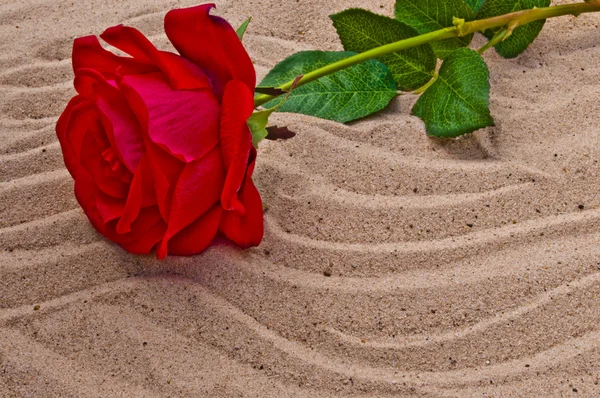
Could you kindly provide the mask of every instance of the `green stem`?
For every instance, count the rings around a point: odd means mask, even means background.
[[[583,13],[600,12],[600,0],[587,0],[586,2],[524,10],[480,20],[465,22],[459,19],[455,19],[455,26],[449,27],[378,47],[322,67],[306,74],[296,83],[296,87],[312,82],[322,77],[363,62],[414,47],[455,37],[461,37],[476,32],[482,32],[489,29],[505,27],[507,36],[518,27],[536,21],[566,15],[572,15],[577,16]],[[255,97],[255,107],[262,105],[277,96],[262,94]],[[277,87],[283,90],[288,90],[295,84],[294,80]]]
[[[432,85],[436,82],[439,76],[439,74],[435,72],[431,80],[421,87],[417,89],[412,92],[414,94],[420,94],[424,92]]]
[[[508,28],[504,27],[495,34],[491,40],[490,40],[483,46],[478,50],[476,51],[480,54],[482,54],[490,48],[502,41],[509,36],[510,36]]]

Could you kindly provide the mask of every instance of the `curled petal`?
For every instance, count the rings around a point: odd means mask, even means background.
[[[70,174],[74,178],[79,163],[78,156],[67,137],[68,127],[71,122],[73,114],[76,113],[79,108],[92,106],[91,102],[87,99],[81,96],[75,96],[70,101],[58,120],[56,127],[56,133],[63,152],[63,156],[65,164]],[[72,120],[78,120],[77,115]]]
[[[159,209],[163,219],[168,222],[170,215],[172,199],[176,184],[185,166],[185,164],[166,152],[146,138],[145,141],[147,154],[149,158],[148,162],[151,166],[155,197],[158,203]]]
[[[210,15],[210,10],[215,7],[214,4],[205,4],[197,6],[169,11],[165,17],[165,31],[169,39],[182,56],[190,60],[207,72],[213,83],[213,87],[220,97],[228,81],[235,78],[245,83],[249,89],[253,91],[256,83],[256,77],[253,65],[247,53],[233,28],[222,18]]]
[[[108,43],[130,55],[141,62],[151,64],[155,64],[167,77],[171,85],[175,89],[194,89],[211,88],[210,82],[207,76],[198,66],[178,55],[171,53],[157,50],[155,46],[140,32],[133,28],[119,25],[107,29],[100,37]]]
[[[122,74],[139,73],[147,73],[157,70],[156,66],[152,64],[148,64],[126,57],[120,57],[102,48],[96,36],[85,36],[74,40],[72,55],[72,65],[75,72],[79,69],[85,68],[94,69],[103,75],[106,79],[115,80],[117,69],[120,69]]]
[[[148,254],[161,239],[166,229],[166,225],[162,219],[158,210],[157,206],[150,206],[140,210],[138,218],[132,223],[130,232],[120,234],[115,231],[117,223],[117,219],[103,225],[104,232],[101,232],[111,240],[117,243],[129,252],[136,254]]]
[[[127,200],[123,215],[120,219],[116,227],[116,233],[123,234],[131,231],[131,226],[138,216],[141,208],[156,204],[156,196],[154,192],[154,186],[151,171],[151,166],[149,163],[148,156],[144,156],[141,160],[135,173],[128,193]]]
[[[220,147],[216,148],[201,159],[188,163],[182,172],[174,191],[167,231],[157,253],[160,259],[167,255],[168,243],[170,239],[218,204],[224,180],[224,173]]]
[[[237,80],[231,80],[226,86],[222,104],[222,111],[220,127],[220,143],[227,175],[224,188],[221,197],[221,202],[224,209],[234,211],[244,215],[246,210],[238,198],[238,192],[245,178],[252,144],[252,137],[246,121],[252,113],[254,107],[253,94],[243,83]]]
[[[191,224],[185,228],[169,240],[168,247],[169,254],[174,255],[188,256],[200,253],[207,248],[214,238],[217,233],[219,226],[222,210],[221,206],[217,205],[210,210]]]
[[[221,218],[220,229],[226,237],[241,247],[246,248],[256,246],[261,242],[264,232],[264,226],[262,202],[258,191],[250,178],[254,168],[254,162],[252,161],[248,169],[246,179],[239,193],[240,200],[247,212],[243,216],[236,212],[232,211],[224,211]]]

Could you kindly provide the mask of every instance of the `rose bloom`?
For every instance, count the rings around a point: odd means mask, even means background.
[[[160,51],[140,32],[130,27],[116,26],[108,29],[99,37],[131,56],[123,58],[103,49],[95,35],[75,39],[72,57],[77,95],[69,103],[57,123],[56,130],[62,149],[66,166],[75,181],[75,195],[93,226],[103,235],[133,253],[149,253],[156,245],[158,258],[164,258],[167,254],[190,255],[203,251],[219,232],[243,248],[258,245],[263,237],[263,210],[260,196],[251,179],[257,155],[246,122],[254,107],[255,72],[251,61],[232,27],[225,20],[208,14],[215,5],[208,4],[190,8],[173,10],[165,16],[165,33],[181,55]]]

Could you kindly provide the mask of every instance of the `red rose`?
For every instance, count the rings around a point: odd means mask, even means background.
[[[157,257],[164,258],[167,254],[190,255],[202,252],[219,232],[242,247],[258,245],[263,236],[263,212],[260,196],[251,179],[256,157],[246,122],[254,107],[255,72],[250,59],[233,29],[224,19],[209,15],[212,3],[191,8],[170,11],[165,18],[165,33],[181,55],[157,50],[140,32],[130,27],[118,26],[110,28],[101,35],[102,39],[132,57],[121,57],[103,49],[95,35],[76,39],[73,48],[74,85],[78,94],[69,103],[57,123],[56,130],[62,148],[66,166],[75,181],[75,195],[94,227],[102,234],[133,253],[148,253],[157,245]]]

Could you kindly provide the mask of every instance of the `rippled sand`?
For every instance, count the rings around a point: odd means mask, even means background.
[[[245,252],[221,242],[201,256],[157,261],[153,256],[134,257],[100,237],[91,227],[77,205],[54,131],[56,119],[73,93],[69,56],[72,39],[122,22],[140,29],[162,48],[170,48],[161,26],[167,9],[194,4],[189,1],[107,1],[102,7],[91,1],[5,0],[0,6],[0,396],[143,397],[315,397],[344,396],[387,397],[474,397],[600,396],[600,172],[600,14],[549,21],[538,41],[516,60],[503,60],[491,51],[485,54],[492,73],[491,107],[498,126],[452,142],[426,138],[422,123],[408,113],[416,98],[408,94],[397,99],[390,110],[348,126],[298,115],[278,115],[272,122],[288,125],[299,134],[292,141],[263,144],[255,176],[267,207],[265,243]],[[237,25],[250,15],[254,17],[245,41],[261,77],[283,57],[301,49],[341,49],[326,15],[365,3],[357,0],[264,1],[218,1],[218,13]],[[392,16],[393,0],[370,3],[369,7]]]

